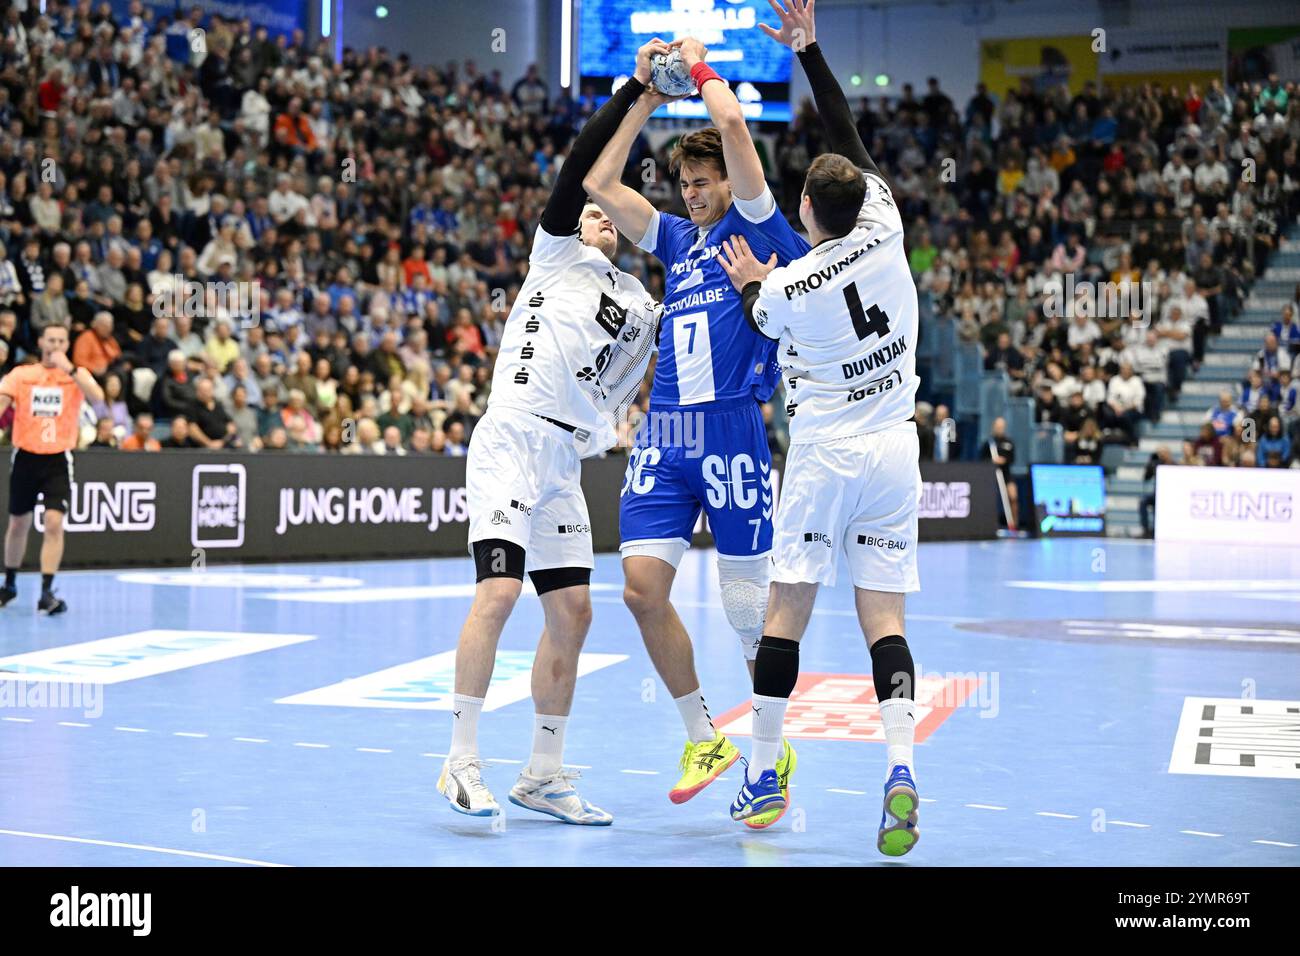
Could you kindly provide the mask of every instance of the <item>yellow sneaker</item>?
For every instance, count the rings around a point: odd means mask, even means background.
[[[776,764],[776,771],[781,792],[785,802],[781,808],[754,815],[744,820],[745,825],[753,829],[763,829],[771,826],[783,817],[790,804],[789,781],[797,764],[797,754],[787,739],[783,739],[783,752]]]
[[[719,733],[712,741],[686,743],[680,765],[683,774],[669,794],[669,800],[678,804],[686,802],[715,780],[739,759],[740,752],[725,735]]]

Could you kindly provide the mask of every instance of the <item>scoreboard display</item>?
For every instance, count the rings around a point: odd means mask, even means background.
[[[709,49],[707,61],[731,85],[748,120],[785,123],[792,119],[789,92],[793,55],[790,49],[769,38],[758,27],[758,22],[780,25],[767,0],[582,0],[578,20],[578,62],[582,88],[591,87],[601,103],[633,72],[637,49],[656,36],[668,42],[693,35]],[[667,104],[655,115],[667,117],[708,119],[703,102],[696,97]]]

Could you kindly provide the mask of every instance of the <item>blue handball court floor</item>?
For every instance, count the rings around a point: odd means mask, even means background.
[[[739,784],[739,764],[686,805],[667,800],[684,738],[676,708],[652,669],[622,598],[618,557],[601,555],[592,581],[596,615],[579,676],[566,753],[586,797],[616,814],[612,828],[575,828],[506,804],[503,799],[528,752],[531,723],[528,671],[541,620],[537,598],[526,593],[504,635],[479,738],[490,784],[507,811],[499,820],[454,814],[433,787],[449,739],[454,643],[474,589],[469,559],[67,573],[57,583],[72,612],[52,620],[35,615],[35,576],[20,578],[23,595],[0,614],[0,864],[15,865],[993,865],[1300,865],[1300,549],[1165,546],[1110,539],[925,543],[920,552],[923,592],[909,599],[908,632],[920,675],[917,765],[923,838],[910,856],[892,862],[875,851],[884,755],[869,665],[847,585],[823,590],[802,654],[802,675],[786,726],[800,754],[789,814],[772,829],[756,833],[732,822],[725,811]],[[738,643],[718,606],[713,552],[693,550],[684,561],[672,597],[695,641],[702,686],[716,720],[747,753],[748,680]]]

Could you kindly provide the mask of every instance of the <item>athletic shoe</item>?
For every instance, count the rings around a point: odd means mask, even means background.
[[[0,607],[3,607],[15,599],[18,593],[16,588],[0,586]]]
[[[587,802],[576,791],[572,781],[581,775],[576,771],[563,769],[548,777],[534,777],[524,770],[509,793],[508,799],[515,805],[552,816],[567,824],[591,826],[610,826],[614,820],[612,814]]]
[[[476,755],[467,755],[453,759],[449,758],[445,761],[437,783],[437,788],[447,799],[454,811],[475,816],[490,816],[499,811],[500,807],[492,794],[482,780],[481,774],[484,764]]]
[[[730,808],[732,818],[737,821],[744,821],[753,816],[779,810],[785,806],[785,798],[782,793],[776,770],[766,769],[761,772],[756,782],[749,781],[746,765],[744,782]]]
[[[797,764],[796,752],[787,739],[783,741],[783,752],[776,764],[775,770],[784,804],[779,808],[771,809],[748,818],[744,820],[745,825],[753,829],[764,829],[774,824],[783,817],[790,805],[789,780]]]
[[[909,767],[903,763],[894,767],[885,785],[884,807],[878,835],[877,846],[883,854],[891,856],[902,856],[909,852],[919,839],[918,817],[919,797]]]
[[[704,742],[687,742],[679,766],[683,774],[668,795],[672,803],[681,804],[690,799],[711,783],[740,758],[740,752],[725,735],[719,733],[713,740]]]
[[[66,602],[57,597],[52,591],[43,593],[38,603],[37,608],[38,612],[44,614],[53,616],[67,611],[68,607]]]

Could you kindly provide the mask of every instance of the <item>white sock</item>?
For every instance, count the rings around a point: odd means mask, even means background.
[[[752,757],[748,772],[748,778],[751,783],[755,782],[764,770],[774,769],[782,750],[784,716],[788,705],[788,698],[770,697],[754,694],[753,699]]]
[[[894,697],[879,701],[879,708],[887,745],[887,760],[886,779],[897,764],[905,764],[911,769],[913,765],[913,748],[915,725],[914,717],[916,706],[912,699]]]
[[[561,770],[564,739],[568,716],[535,715],[532,753],[528,765],[528,773],[534,777],[549,777]]]
[[[679,698],[674,699],[685,725],[689,740],[696,743],[712,741],[717,735],[709,715],[705,701],[699,688]]]
[[[476,755],[478,751],[477,738],[478,721],[485,699],[455,694],[453,700],[453,732],[449,758],[455,758],[468,755]]]

